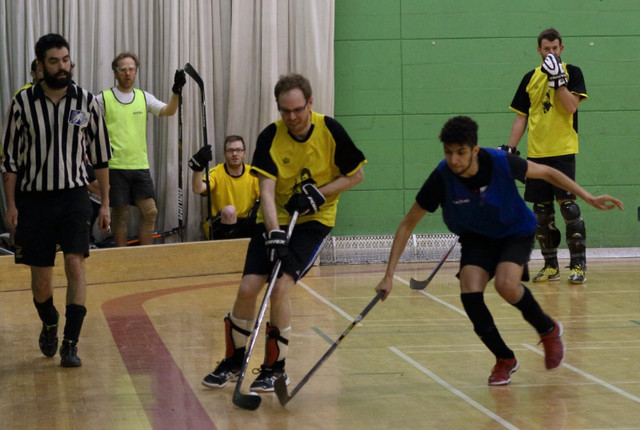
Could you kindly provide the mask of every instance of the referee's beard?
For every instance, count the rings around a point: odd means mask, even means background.
[[[54,75],[55,74],[49,74],[45,67],[43,71],[43,80],[49,88],[56,89],[65,88],[71,83],[72,79],[72,72],[63,70],[58,72]]]

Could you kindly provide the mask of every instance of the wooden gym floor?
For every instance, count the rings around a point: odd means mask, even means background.
[[[178,254],[167,245],[126,250],[130,277],[136,279],[135,267],[152,263],[156,268],[145,279],[101,281],[88,286],[87,314],[78,349],[84,366],[77,369],[61,369],[58,356],[49,360],[40,353],[37,342],[40,328],[24,271],[0,282],[0,429],[259,429],[594,429],[640,429],[640,288],[640,261],[636,259],[591,260],[585,285],[568,285],[565,268],[561,282],[528,284],[545,311],[564,324],[567,353],[563,366],[555,372],[546,372],[537,336],[515,308],[502,301],[490,285],[485,296],[503,336],[522,364],[507,387],[486,386],[494,359],[477,338],[462,309],[456,280],[457,262],[446,262],[427,290],[418,293],[407,288],[409,277],[426,278],[435,263],[401,264],[391,298],[377,304],[284,409],[273,394],[263,394],[259,410],[243,411],[232,406],[233,384],[221,389],[208,389],[199,383],[224,355],[223,318],[233,304],[239,277],[236,261],[226,273],[183,275],[193,257],[186,243]],[[375,295],[373,288],[384,272],[384,265],[316,266],[293,291],[293,329],[287,366],[291,391]],[[87,262],[88,273],[123,271],[115,267],[105,267],[99,250]],[[247,389],[254,377],[250,370],[261,364],[264,338],[260,335],[244,384]],[[63,314],[65,287],[56,287],[54,301]],[[0,266],[7,274],[13,258],[0,256]],[[219,267],[225,259],[210,259],[204,267]],[[149,254],[151,248],[175,258]],[[215,252],[197,251],[201,254],[218,256]],[[541,261],[532,261],[533,273]],[[182,273],[176,278],[165,273]],[[242,242],[236,256],[242,256]]]

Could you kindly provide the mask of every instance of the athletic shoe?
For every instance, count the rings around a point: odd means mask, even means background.
[[[254,373],[257,373],[259,370],[259,375],[254,382],[250,385],[250,391],[257,392],[274,392],[274,385],[275,381],[282,375],[284,375],[286,385],[290,385],[290,381],[284,369],[283,365],[279,371],[274,368],[269,368],[262,365],[260,369],[254,369]]]
[[[488,380],[488,385],[495,386],[506,385],[511,382],[510,375],[519,369],[519,363],[516,358],[510,359],[506,359],[498,358],[496,364],[493,368],[490,376]]]
[[[41,332],[39,338],[39,346],[43,354],[47,357],[53,357],[56,353],[58,349],[58,343],[59,341],[57,335],[58,324],[51,325],[47,325],[43,323]]]
[[[63,340],[60,350],[61,361],[60,363],[62,367],[78,367],[82,366],[81,360],[77,355],[77,342],[68,340]]]
[[[559,272],[559,268],[548,265],[545,265],[538,273],[538,274],[533,277],[533,282],[539,282],[554,281],[559,280],[560,277]]]
[[[235,382],[240,374],[242,363],[232,359],[233,358],[224,358],[218,365],[214,371],[209,374],[201,381],[203,385],[212,388],[222,388],[229,382]]]
[[[575,284],[581,284],[586,281],[586,269],[584,264],[577,263],[573,265],[570,270],[570,274],[568,278],[568,282]]]
[[[549,333],[542,335],[539,343],[542,343],[545,351],[545,366],[547,370],[556,370],[562,363],[565,352],[565,348],[561,337],[563,333],[563,327],[561,323],[554,321],[554,327]]]

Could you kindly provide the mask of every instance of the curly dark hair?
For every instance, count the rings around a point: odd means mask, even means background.
[[[455,144],[467,145],[473,148],[477,145],[478,125],[474,120],[467,116],[457,116],[448,120],[444,125],[439,136],[440,140],[444,145]]]

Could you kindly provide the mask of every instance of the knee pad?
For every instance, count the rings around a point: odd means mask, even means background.
[[[288,351],[288,345],[289,341],[287,337],[291,329],[289,326],[281,331],[276,327],[267,322],[266,333],[266,343],[264,365],[269,368],[272,368],[277,361],[281,361],[285,359]]]
[[[542,251],[550,251],[555,253],[560,242],[561,236],[555,225],[555,214],[553,202],[545,202],[543,203],[535,203],[533,206],[533,211],[537,218],[537,225],[535,234]]]
[[[584,258],[586,245],[586,230],[579,206],[573,201],[567,201],[561,204],[561,212],[566,225],[566,242],[572,257]]]
[[[141,231],[148,232],[153,232],[158,211],[156,205],[155,200],[151,198],[141,200],[137,200],[136,204],[141,211],[142,219]]]
[[[121,206],[117,207],[113,207],[111,213],[112,211],[112,216],[111,227],[114,233],[118,233],[122,232],[126,235],[127,230],[127,226],[129,218],[129,206]]]
[[[245,320],[241,320],[231,316],[231,314],[227,314],[224,319],[225,327],[225,339],[226,351],[225,358],[233,357],[236,350],[246,348],[246,342],[251,333],[252,332],[240,326],[247,326],[252,325],[252,321]]]

